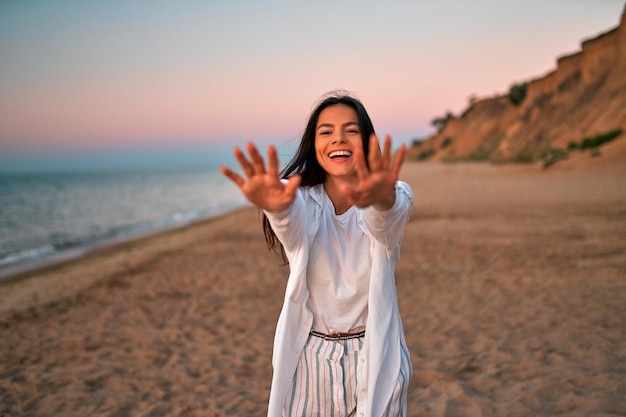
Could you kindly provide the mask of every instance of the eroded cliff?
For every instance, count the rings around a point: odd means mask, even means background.
[[[547,164],[566,158],[571,154],[581,150],[581,144],[586,140],[597,156],[617,153],[626,158],[626,64],[626,8],[617,27],[581,43],[581,50],[577,53],[559,58],[555,69],[546,75],[517,85],[521,98],[516,105],[512,99],[513,89],[508,94],[474,101],[459,117],[452,116],[441,122],[439,131],[422,142],[416,142],[409,150],[409,157],[423,160],[454,161],[531,162],[543,160]],[[604,142],[621,142],[618,146],[612,143],[599,149],[598,145]]]

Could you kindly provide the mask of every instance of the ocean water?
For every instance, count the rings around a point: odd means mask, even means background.
[[[247,204],[237,187],[221,175],[216,166],[211,168],[195,169],[144,169],[135,171],[55,172],[31,173],[0,173],[0,277],[56,260],[78,256],[100,245],[152,233],[230,211]]]

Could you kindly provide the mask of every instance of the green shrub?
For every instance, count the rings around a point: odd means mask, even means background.
[[[532,155],[527,152],[522,152],[514,157],[513,160],[514,163],[525,164],[527,164],[534,163],[536,160]]]
[[[452,138],[450,137],[446,137],[442,142],[440,146],[441,146],[441,149],[444,149],[449,146],[452,142]]]
[[[596,148],[619,137],[624,131],[620,128],[608,132],[596,135],[596,136],[584,138],[579,145],[579,149],[582,150]]]
[[[455,117],[449,110],[445,117],[438,117],[432,120],[431,124],[439,130],[441,130],[446,124],[449,120],[454,118]]]
[[[512,104],[519,106],[523,101],[526,95],[527,89],[527,83],[523,83],[515,84],[510,87],[509,93],[508,97]]]
[[[578,142],[569,142],[567,149],[550,148],[549,150],[542,155],[544,169],[557,162],[568,158],[570,151],[582,151],[590,149],[590,156],[595,157],[601,156],[600,150],[598,148],[602,145],[615,139],[623,133],[623,129],[619,128],[603,133],[602,133],[592,137],[587,137]]]
[[[568,150],[564,149],[554,148],[550,148],[543,157],[543,166],[545,169],[559,161],[567,159],[569,156]]]
[[[435,153],[434,149],[426,149],[418,154],[418,160],[426,160],[433,156]]]
[[[473,162],[485,162],[489,160],[489,153],[483,151],[483,150],[479,149],[471,153],[467,158],[468,161]]]

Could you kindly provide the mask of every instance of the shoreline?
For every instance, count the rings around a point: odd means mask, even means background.
[[[20,279],[21,276],[36,273],[47,268],[78,260],[97,252],[128,243],[157,236],[163,233],[185,228],[230,214],[239,210],[247,208],[246,205],[232,207],[228,209],[222,209],[210,214],[176,224],[158,227],[146,231],[134,233],[130,232],[106,238],[98,239],[86,244],[58,251],[53,254],[14,264],[8,264],[0,268],[0,286],[5,281],[9,281],[15,279]]]

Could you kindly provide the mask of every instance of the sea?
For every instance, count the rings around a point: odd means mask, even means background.
[[[214,158],[204,166],[170,166],[166,164],[141,167],[137,169],[105,168],[72,170],[55,169],[42,172],[0,172],[0,280],[43,265],[81,256],[97,248],[119,242],[156,233],[220,215],[249,205],[236,186],[219,172],[220,158]],[[227,159],[227,165],[237,168],[233,158]]]

